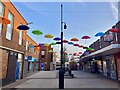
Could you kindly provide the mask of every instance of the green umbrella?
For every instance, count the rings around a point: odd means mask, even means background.
[[[49,50],[48,52],[53,52],[53,50]]]
[[[89,48],[86,50],[95,50],[93,48]]]
[[[49,45],[55,45],[57,44],[53,42]]]
[[[42,35],[43,33],[39,30],[33,30],[32,33],[36,35]]]

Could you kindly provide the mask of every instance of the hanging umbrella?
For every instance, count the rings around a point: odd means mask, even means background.
[[[57,38],[56,36],[53,40],[58,41],[62,39],[58,37]]]
[[[61,44],[61,42],[56,42],[56,44]]]
[[[63,43],[68,43],[68,41],[67,40],[63,40]]]
[[[73,56],[76,56],[77,54],[78,53],[74,53]]]
[[[71,55],[73,54],[68,54]]]
[[[88,47],[83,47],[83,49],[88,49]]]
[[[48,52],[53,52],[53,50],[49,50]]]
[[[31,32],[35,35],[42,35],[43,33],[39,30],[34,30]]]
[[[22,25],[22,24],[18,26],[17,29],[22,30],[29,30],[30,28],[26,25]]]
[[[68,44],[73,45],[75,43],[71,42],[68,42]]]
[[[83,36],[82,39],[90,39],[90,37],[88,36]]]
[[[80,41],[76,38],[72,38],[71,41]]]
[[[77,47],[82,48],[85,46],[80,45]]]
[[[120,33],[120,30],[118,29],[113,28],[108,30],[108,31],[115,33]]]
[[[82,54],[82,52],[79,52],[79,54]]]
[[[39,43],[38,47],[39,46],[40,47],[45,45],[43,43]]]
[[[94,51],[94,49],[93,48],[89,48],[86,50],[90,50]]]
[[[30,45],[30,48],[34,48],[34,46],[32,45]]]
[[[57,44],[53,42],[49,45],[55,45]]]
[[[44,46],[49,46],[49,44],[44,44]]]
[[[99,37],[97,36],[102,36],[106,33],[100,32],[99,32],[94,36]]]
[[[74,44],[74,46],[79,46],[79,44]]]
[[[5,24],[10,24],[10,20],[4,17],[0,17],[0,23]]]
[[[88,36],[82,36],[81,40],[82,39],[85,39],[85,45],[86,43],[86,39],[90,39],[90,37]]]
[[[53,38],[53,35],[49,34],[48,34],[43,37],[47,38]]]

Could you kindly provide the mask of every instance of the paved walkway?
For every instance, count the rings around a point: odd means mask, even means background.
[[[94,74],[88,73],[87,72],[73,71],[73,72],[77,78],[69,79],[68,78],[64,80],[65,82],[64,87],[67,88],[119,88],[119,84],[116,82],[103,78],[101,78],[101,77]],[[27,80],[20,84],[14,87],[15,88],[58,88],[59,80],[57,76],[58,72],[59,71],[41,71],[31,76],[27,77]]]

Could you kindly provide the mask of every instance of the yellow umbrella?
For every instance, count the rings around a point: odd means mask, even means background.
[[[43,37],[47,38],[53,38],[53,35],[49,34],[48,34]]]
[[[44,44],[44,46],[49,46],[49,44]]]

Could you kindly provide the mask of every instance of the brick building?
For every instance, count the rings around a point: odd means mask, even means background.
[[[104,33],[106,34],[105,35],[100,37],[101,38],[91,44],[89,47],[94,48],[94,52],[85,51],[85,52],[80,58],[80,63],[81,67],[79,67],[83,70],[85,70],[91,72],[103,74],[105,76],[109,78],[120,80],[120,33],[117,33],[108,31]],[[116,24],[114,28],[118,29],[119,31],[120,29],[120,21],[117,23]]]

